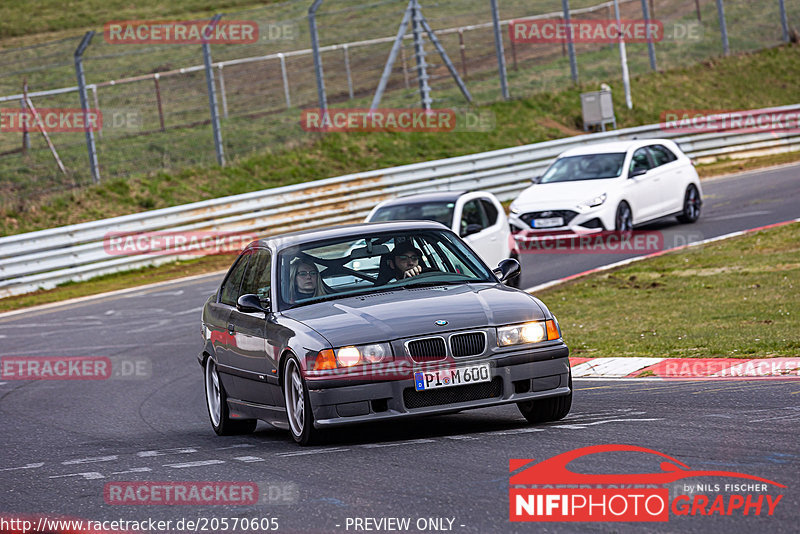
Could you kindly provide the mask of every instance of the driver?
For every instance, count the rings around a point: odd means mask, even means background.
[[[409,240],[398,245],[389,255],[388,264],[391,270],[392,276],[389,280],[399,280],[419,275],[423,272],[423,268],[421,264],[422,253]]]

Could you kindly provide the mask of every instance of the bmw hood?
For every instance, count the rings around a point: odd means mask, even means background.
[[[609,191],[615,179],[585,180],[570,182],[562,182],[542,184],[536,184],[524,190],[512,204],[514,208],[523,211],[530,211],[535,208],[548,209],[574,209],[579,204]]]
[[[469,285],[403,289],[340,299],[304,306],[284,312],[287,317],[302,322],[322,335],[335,347],[384,341],[463,329],[471,329],[545,319],[545,308],[537,299],[530,295],[500,284],[471,284]]]

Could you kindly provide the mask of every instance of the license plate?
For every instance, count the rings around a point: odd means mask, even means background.
[[[491,381],[490,366],[487,362],[483,364],[447,369],[443,369],[415,372],[415,387],[416,391],[420,391],[477,383]]]
[[[555,217],[551,218],[546,218],[534,219],[532,222],[532,228],[544,228],[559,227],[564,225],[563,217]]]

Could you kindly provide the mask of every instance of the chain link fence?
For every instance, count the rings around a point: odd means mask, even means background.
[[[217,164],[221,153],[227,166],[255,152],[276,151],[314,141],[320,134],[303,130],[300,120],[302,110],[321,106],[308,18],[310,0],[296,0],[252,10],[223,14],[222,22],[245,21],[258,27],[258,38],[251,42],[209,45],[211,69],[205,69],[202,45],[149,42],[118,44],[99,28],[82,57],[88,107],[101,110],[103,124],[94,133],[98,175],[93,179],[86,132],[80,129],[61,131],[58,125],[39,128],[0,128],[0,197],[4,203],[21,204],[47,193],[128,176]],[[650,18],[663,24],[663,37],[653,43],[658,70],[684,66],[723,54],[726,46],[732,54],[775,46],[789,40],[800,20],[798,2],[730,0],[619,0],[620,19],[643,19],[646,5]],[[409,1],[388,0],[366,3],[353,0],[324,0],[316,14],[325,95],[329,108],[370,108]],[[492,8],[489,0],[419,0],[419,8],[473,99],[470,104],[427,36],[422,43],[433,108],[465,109],[502,100]],[[565,3],[573,20],[614,20],[614,1],[582,0],[496,0],[509,97],[518,98],[569,86],[573,81],[568,42],[526,43],[512,41],[508,23],[515,19],[563,19]],[[0,52],[0,117],[32,105],[38,110],[81,108],[76,75],[75,52],[83,36]],[[381,108],[421,108],[418,55],[409,22],[380,103]],[[617,42],[575,42],[576,81],[614,83],[622,76]],[[627,43],[628,68],[633,76],[652,70],[647,42]],[[222,145],[215,147],[208,78],[212,76]],[[718,8],[724,7],[728,44],[723,42]]]

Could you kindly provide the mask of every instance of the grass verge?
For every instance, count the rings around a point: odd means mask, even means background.
[[[573,356],[594,357],[735,357],[750,358],[773,357],[796,357],[800,352],[800,301],[795,297],[800,287],[800,223],[783,226],[642,261],[610,272],[594,274],[537,294],[559,318],[564,335]]]
[[[162,172],[108,180],[98,185],[64,192],[36,195],[29,201],[17,203],[0,191],[0,235],[8,235],[171,206],[365,170],[456,156],[559,138],[580,133],[580,92],[597,88],[591,85],[540,94],[526,99],[493,104],[484,108],[495,114],[496,127],[487,132],[427,133],[344,133],[315,136],[293,146],[278,145],[273,153],[265,153],[239,160],[227,167],[197,167],[172,173]],[[632,84],[637,105],[631,111],[625,107],[621,87],[613,88],[619,127],[625,127],[658,122],[661,112],[668,109],[749,109],[797,102],[796,80],[800,67],[800,46],[786,46],[760,52],[708,61],[694,66],[635,78]],[[174,143],[191,143],[193,137],[176,135],[171,138]],[[136,143],[129,148],[135,154]]]

